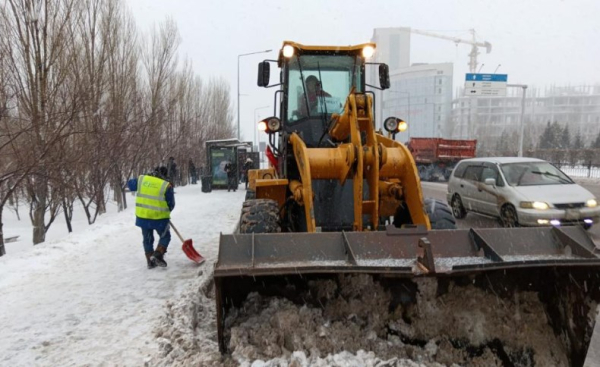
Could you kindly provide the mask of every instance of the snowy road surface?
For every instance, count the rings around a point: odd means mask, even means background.
[[[187,259],[181,250],[181,243],[174,233],[166,259],[169,265],[166,269],[146,269],[140,228],[134,226],[133,198],[129,197],[129,208],[123,213],[102,215],[93,226],[79,226],[79,232],[34,247],[30,246],[11,255],[11,245],[15,248],[19,244],[7,244],[8,255],[0,258],[0,324],[2,328],[0,334],[0,366],[142,365],[149,355],[156,351],[157,345],[153,330],[160,318],[165,315],[165,301],[176,298],[191,284],[208,275],[218,251],[219,232],[230,233],[236,225],[245,191],[229,192],[221,190],[206,194],[201,192],[200,185],[176,188],[176,206],[172,219],[184,237],[193,239],[196,248],[208,261],[201,267]],[[10,231],[11,224],[16,227],[30,220],[26,217],[19,222],[9,215],[4,227]],[[23,233],[22,238],[27,238],[30,233]],[[53,226],[65,226],[57,222]]]

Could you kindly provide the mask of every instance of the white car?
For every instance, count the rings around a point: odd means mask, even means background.
[[[448,182],[447,200],[455,217],[459,219],[464,218],[468,212],[474,212],[499,218],[502,224],[507,227],[521,226],[537,226],[573,224],[580,224],[587,229],[600,220],[600,208],[594,195],[584,188],[575,183],[565,174],[553,165],[543,160],[532,158],[501,157],[467,159],[460,161],[454,169]]]

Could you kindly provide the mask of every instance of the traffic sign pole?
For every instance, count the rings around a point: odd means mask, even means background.
[[[526,97],[526,90],[528,87],[528,85],[522,84],[507,84],[507,87],[511,87],[522,88],[522,101],[520,121],[519,147],[518,153],[518,157],[522,157],[523,155],[523,151],[524,129],[524,117]]]

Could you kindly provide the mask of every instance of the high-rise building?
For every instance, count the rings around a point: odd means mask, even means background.
[[[375,62],[382,62],[388,64],[391,72],[409,67],[410,65],[410,28],[397,27],[395,28],[378,28],[374,29],[372,38],[371,40],[377,44],[376,54],[374,56]]]
[[[446,127],[451,115],[453,82],[453,63],[427,64],[428,63],[410,64],[410,28],[397,27],[399,28],[380,28],[374,29],[372,40],[378,45],[373,62],[386,63],[390,69],[390,75],[391,89],[384,91],[375,91],[376,99],[375,107],[376,123],[377,127],[381,128],[385,117],[396,116],[408,122],[408,131],[398,134],[397,139],[405,143],[410,137],[435,137],[446,136],[449,131]],[[367,83],[372,85],[379,86],[377,67],[371,67],[367,72]]]
[[[524,121],[525,127],[534,134],[539,133],[544,129],[547,123],[557,121],[560,125],[568,124],[570,132],[575,135],[579,131],[587,145],[600,131],[600,85],[593,86],[577,86],[538,88],[527,88]],[[511,134],[519,131],[522,99],[520,88],[509,88],[507,97],[472,97],[471,113],[469,113],[469,97],[460,96],[453,101],[451,124],[451,136],[455,138],[484,138],[491,140],[500,138],[504,132]]]
[[[439,64],[416,64],[407,68],[398,70],[390,75],[391,88],[383,92],[383,96],[381,108],[383,117],[396,116],[408,122],[408,130],[398,135],[398,139],[403,142],[408,141],[410,137],[444,137],[448,135],[447,123],[451,115],[452,97],[453,63],[441,63]]]

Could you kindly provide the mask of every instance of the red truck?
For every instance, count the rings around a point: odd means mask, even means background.
[[[412,154],[419,171],[420,178],[424,181],[429,181],[448,180],[453,169],[457,162],[463,159],[475,157],[477,140],[457,140],[438,138],[411,138],[407,146]]]

